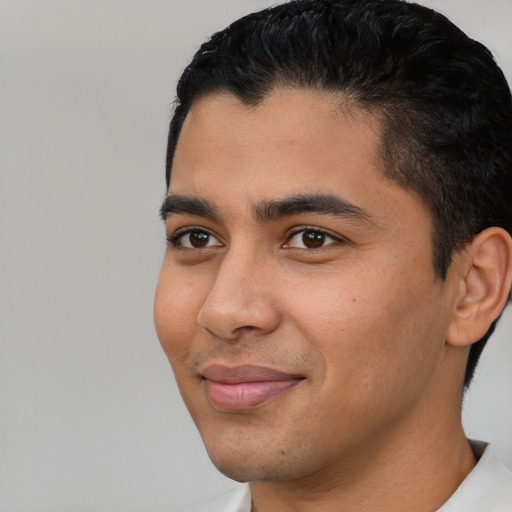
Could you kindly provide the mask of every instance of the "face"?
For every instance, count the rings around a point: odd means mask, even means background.
[[[169,195],[164,205],[168,243],[156,293],[155,319],[158,336],[172,366],[184,400],[217,467],[233,478],[245,481],[297,479],[342,470],[342,464],[363,451],[376,450],[395,435],[405,435],[414,426],[416,431],[432,413],[450,311],[449,283],[437,279],[432,268],[431,217],[417,198],[385,177],[379,158],[379,124],[371,115],[355,110],[348,112],[337,95],[304,90],[277,90],[255,107],[246,107],[230,94],[216,93],[197,100],[186,118],[174,158]]]

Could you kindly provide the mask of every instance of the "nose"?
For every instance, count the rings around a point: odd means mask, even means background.
[[[197,321],[199,326],[220,339],[233,341],[238,339],[242,334],[256,336],[267,334],[275,330],[279,324],[280,318],[274,292],[276,284],[276,272],[269,269],[262,259],[248,258],[232,253],[226,255],[221,263],[212,286],[198,313]]]

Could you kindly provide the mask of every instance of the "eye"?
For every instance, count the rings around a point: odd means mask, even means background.
[[[218,247],[223,245],[220,241],[209,232],[202,229],[188,229],[186,230],[178,231],[175,235],[167,239],[170,244],[174,247],[190,249],[199,249],[211,247]]]
[[[313,249],[318,249],[340,241],[339,239],[319,229],[313,228],[305,228],[292,234],[283,247],[288,248]]]

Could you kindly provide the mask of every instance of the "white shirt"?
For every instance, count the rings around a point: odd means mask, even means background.
[[[512,512],[512,473],[497,459],[493,449],[486,443],[475,441],[469,441],[478,461],[474,468],[451,497],[437,512]],[[250,490],[248,484],[243,484],[216,500],[190,510],[189,512],[251,512],[251,501]]]

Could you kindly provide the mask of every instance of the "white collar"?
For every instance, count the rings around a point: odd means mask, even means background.
[[[512,512],[512,473],[498,460],[492,447],[487,443],[470,440],[470,444],[478,461],[476,465],[447,502],[437,512]]]
[[[512,473],[497,459],[493,449],[488,443],[470,440],[470,444],[478,461],[474,468],[451,497],[437,512],[512,512]],[[188,512],[251,512],[251,496],[248,484],[242,484],[217,500],[191,510]]]

